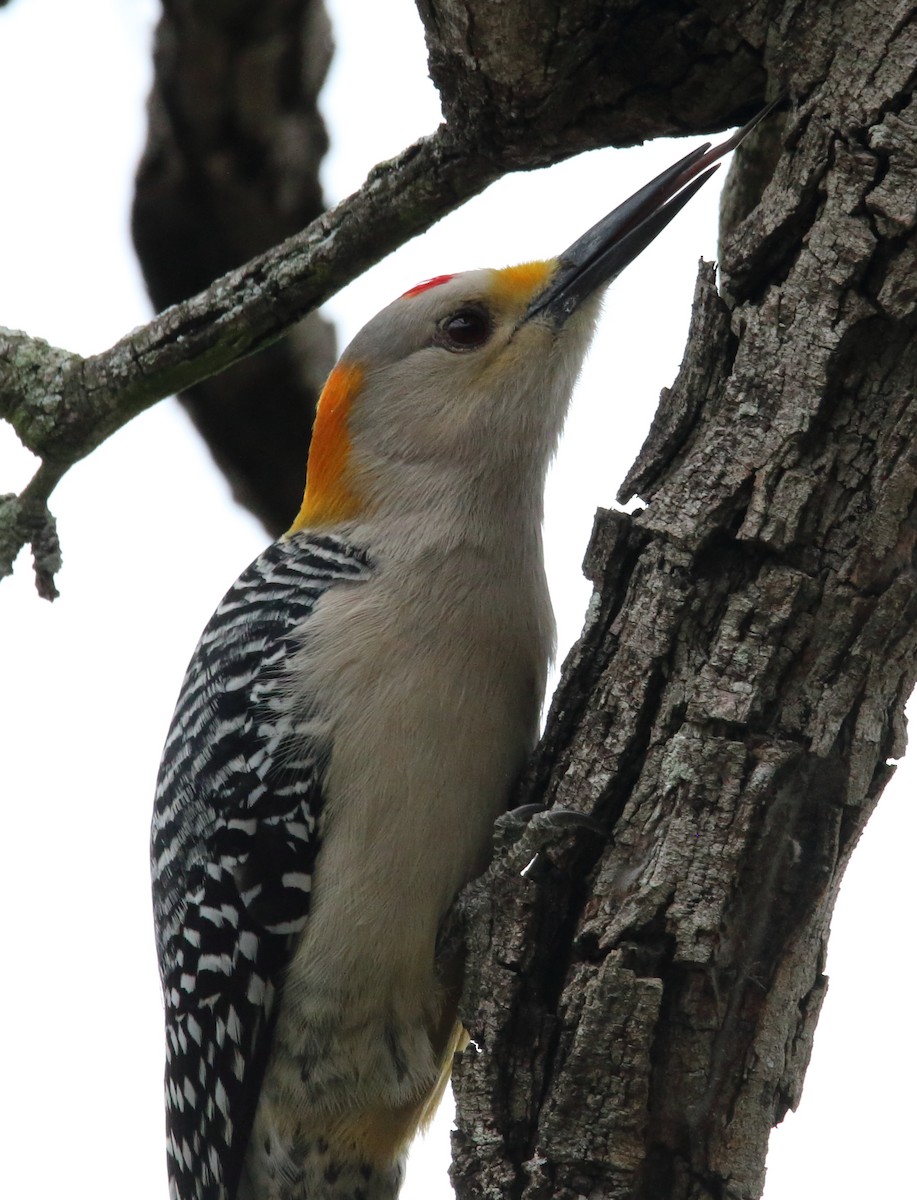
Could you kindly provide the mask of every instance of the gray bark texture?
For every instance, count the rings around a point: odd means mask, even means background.
[[[639,495],[646,506],[636,515],[600,512],[585,566],[596,588],[585,631],[566,663],[544,738],[518,798],[587,814],[606,831],[539,818],[462,899],[470,963],[463,1012],[476,1047],[457,1060],[454,1182],[459,1199],[751,1200],[761,1194],[769,1130],[798,1102],[826,980],[822,971],[831,912],[845,865],[906,741],[901,709],[914,684],[917,659],[917,576],[915,572],[917,389],[917,110],[913,94],[917,41],[914,10],[901,4],[770,5],[770,21],[746,32],[769,78],[793,97],[790,114],[737,154],[725,207],[719,292],[713,264],[701,264],[686,358],[618,499]],[[436,7],[486,18],[497,9],[450,2]],[[454,64],[449,48],[432,54],[434,63]],[[480,42],[500,46],[492,30]]]

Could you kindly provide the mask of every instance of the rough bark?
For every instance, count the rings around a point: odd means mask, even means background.
[[[206,0],[165,0],[156,36],[147,146],[138,172],[133,214],[134,240],[153,303],[159,311],[206,288],[211,281],[295,233],[324,211],[318,176],[327,136],[316,103],[331,53],[330,29],[322,0],[269,0],[259,4]],[[317,394],[336,357],[333,330],[318,314],[309,314],[279,343],[186,390],[180,397],[230,483],[237,500],[249,507],[275,537],[288,526],[302,494],[304,449],[308,444]]]
[[[845,864],[905,742],[902,710],[917,668],[917,575],[915,569],[917,382],[915,14],[903,7],[834,4],[788,9],[780,49],[780,80],[795,98],[771,178],[759,192],[766,148],[752,165],[759,187],[733,186],[719,294],[712,264],[700,267],[689,350],[619,498],[638,493],[647,505],[638,515],[600,513],[585,566],[596,588],[586,630],[566,664],[544,738],[520,796],[592,815],[607,830],[560,833],[538,821],[463,899],[471,962],[463,1014],[481,1051],[458,1059],[454,1181],[458,1197],[752,1200],[761,1194],[769,1129],[798,1101],[826,980],[821,972],[831,911]],[[831,46],[830,62],[806,48]]]
[[[763,53],[771,22],[780,4],[763,2],[741,8],[714,0],[698,3],[670,0],[648,5],[642,0],[541,0],[496,4],[483,0],[416,0],[426,31],[431,75],[442,97],[444,114],[454,128],[475,128],[479,142],[512,166],[542,165],[600,145],[631,145],[659,135],[713,130],[742,123],[760,103],[768,82]]]

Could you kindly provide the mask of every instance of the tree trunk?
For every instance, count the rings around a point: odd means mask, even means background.
[[[717,292],[714,266],[701,264],[687,355],[619,498],[642,497],[642,512],[600,512],[585,565],[596,589],[585,632],[569,658],[521,798],[590,814],[603,825],[562,832],[537,822],[463,898],[471,965],[463,1012],[479,1052],[458,1059],[454,1181],[458,1197],[752,1200],[761,1194],[769,1130],[798,1102],[825,983],[822,969],[831,912],[846,862],[905,744],[902,707],[914,684],[917,655],[915,240],[917,109],[914,103],[915,26],[912,9],[840,4],[795,8],[791,35],[772,52],[799,107],[788,115],[776,158],[760,147],[744,185],[738,154]]]
[[[223,274],[303,228],[325,210],[318,178],[327,136],[316,103],[333,47],[323,0],[262,0],[254,5],[233,0],[164,0],[154,51],[155,82],[149,103],[148,142],[138,172],[133,214],[134,240],[151,297],[158,310],[189,298]],[[287,528],[300,502],[304,483],[303,446],[308,444],[317,396],[336,358],[334,330],[314,312],[298,323],[281,342],[182,393],[180,397],[239,501],[251,510],[275,537]]]

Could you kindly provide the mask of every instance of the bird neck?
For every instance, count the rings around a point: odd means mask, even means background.
[[[396,489],[367,487],[368,504],[364,518],[355,523],[371,546],[400,546],[404,553],[427,553],[435,547],[445,552],[461,547],[490,556],[505,556],[511,560],[541,555],[544,472],[530,463],[468,470],[463,466],[420,463],[401,463]]]

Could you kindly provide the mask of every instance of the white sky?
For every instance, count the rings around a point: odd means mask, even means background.
[[[161,1104],[161,1011],[149,911],[147,842],[150,802],[159,754],[183,670],[201,628],[227,586],[266,542],[258,525],[235,506],[184,416],[171,400],[137,419],[67,476],[52,500],[66,557],[54,606],[35,598],[26,555],[0,590],[0,630],[3,829],[2,916],[8,1194],[27,1200],[90,1192],[96,1200],[163,1200],[166,1195]],[[5,175],[0,195],[0,321],[84,354],[99,351],[150,315],[127,233],[132,171],[142,146],[154,0],[15,0],[0,12],[0,130]],[[914,842],[913,769],[905,765],[889,788],[855,856],[838,905],[829,962],[831,978],[803,1103],[773,1137],[766,1200],[906,1195],[915,1107],[909,1085],[917,1066],[911,1004],[916,973],[905,943]],[[589,589],[578,570],[597,504],[609,505],[644,436],[661,387],[673,380],[684,341],[697,258],[715,256],[715,188],[710,184],[615,287],[579,390],[548,493],[547,546],[563,654],[578,632]],[[630,152],[597,152],[548,171],[507,179],[383,263],[328,304],[343,345],[369,316],[412,283],[440,272],[540,258],[560,250],[616,203],[688,148],[668,143]],[[324,175],[330,200],[359,186],[371,166],[436,126],[439,106],[426,74],[422,33],[411,0],[332,0],[338,50],[323,104],[334,144]],[[445,1174],[447,1114],[414,1157],[406,1200],[441,1200],[450,1194]],[[33,466],[5,425],[0,428],[0,492],[21,490]]]

